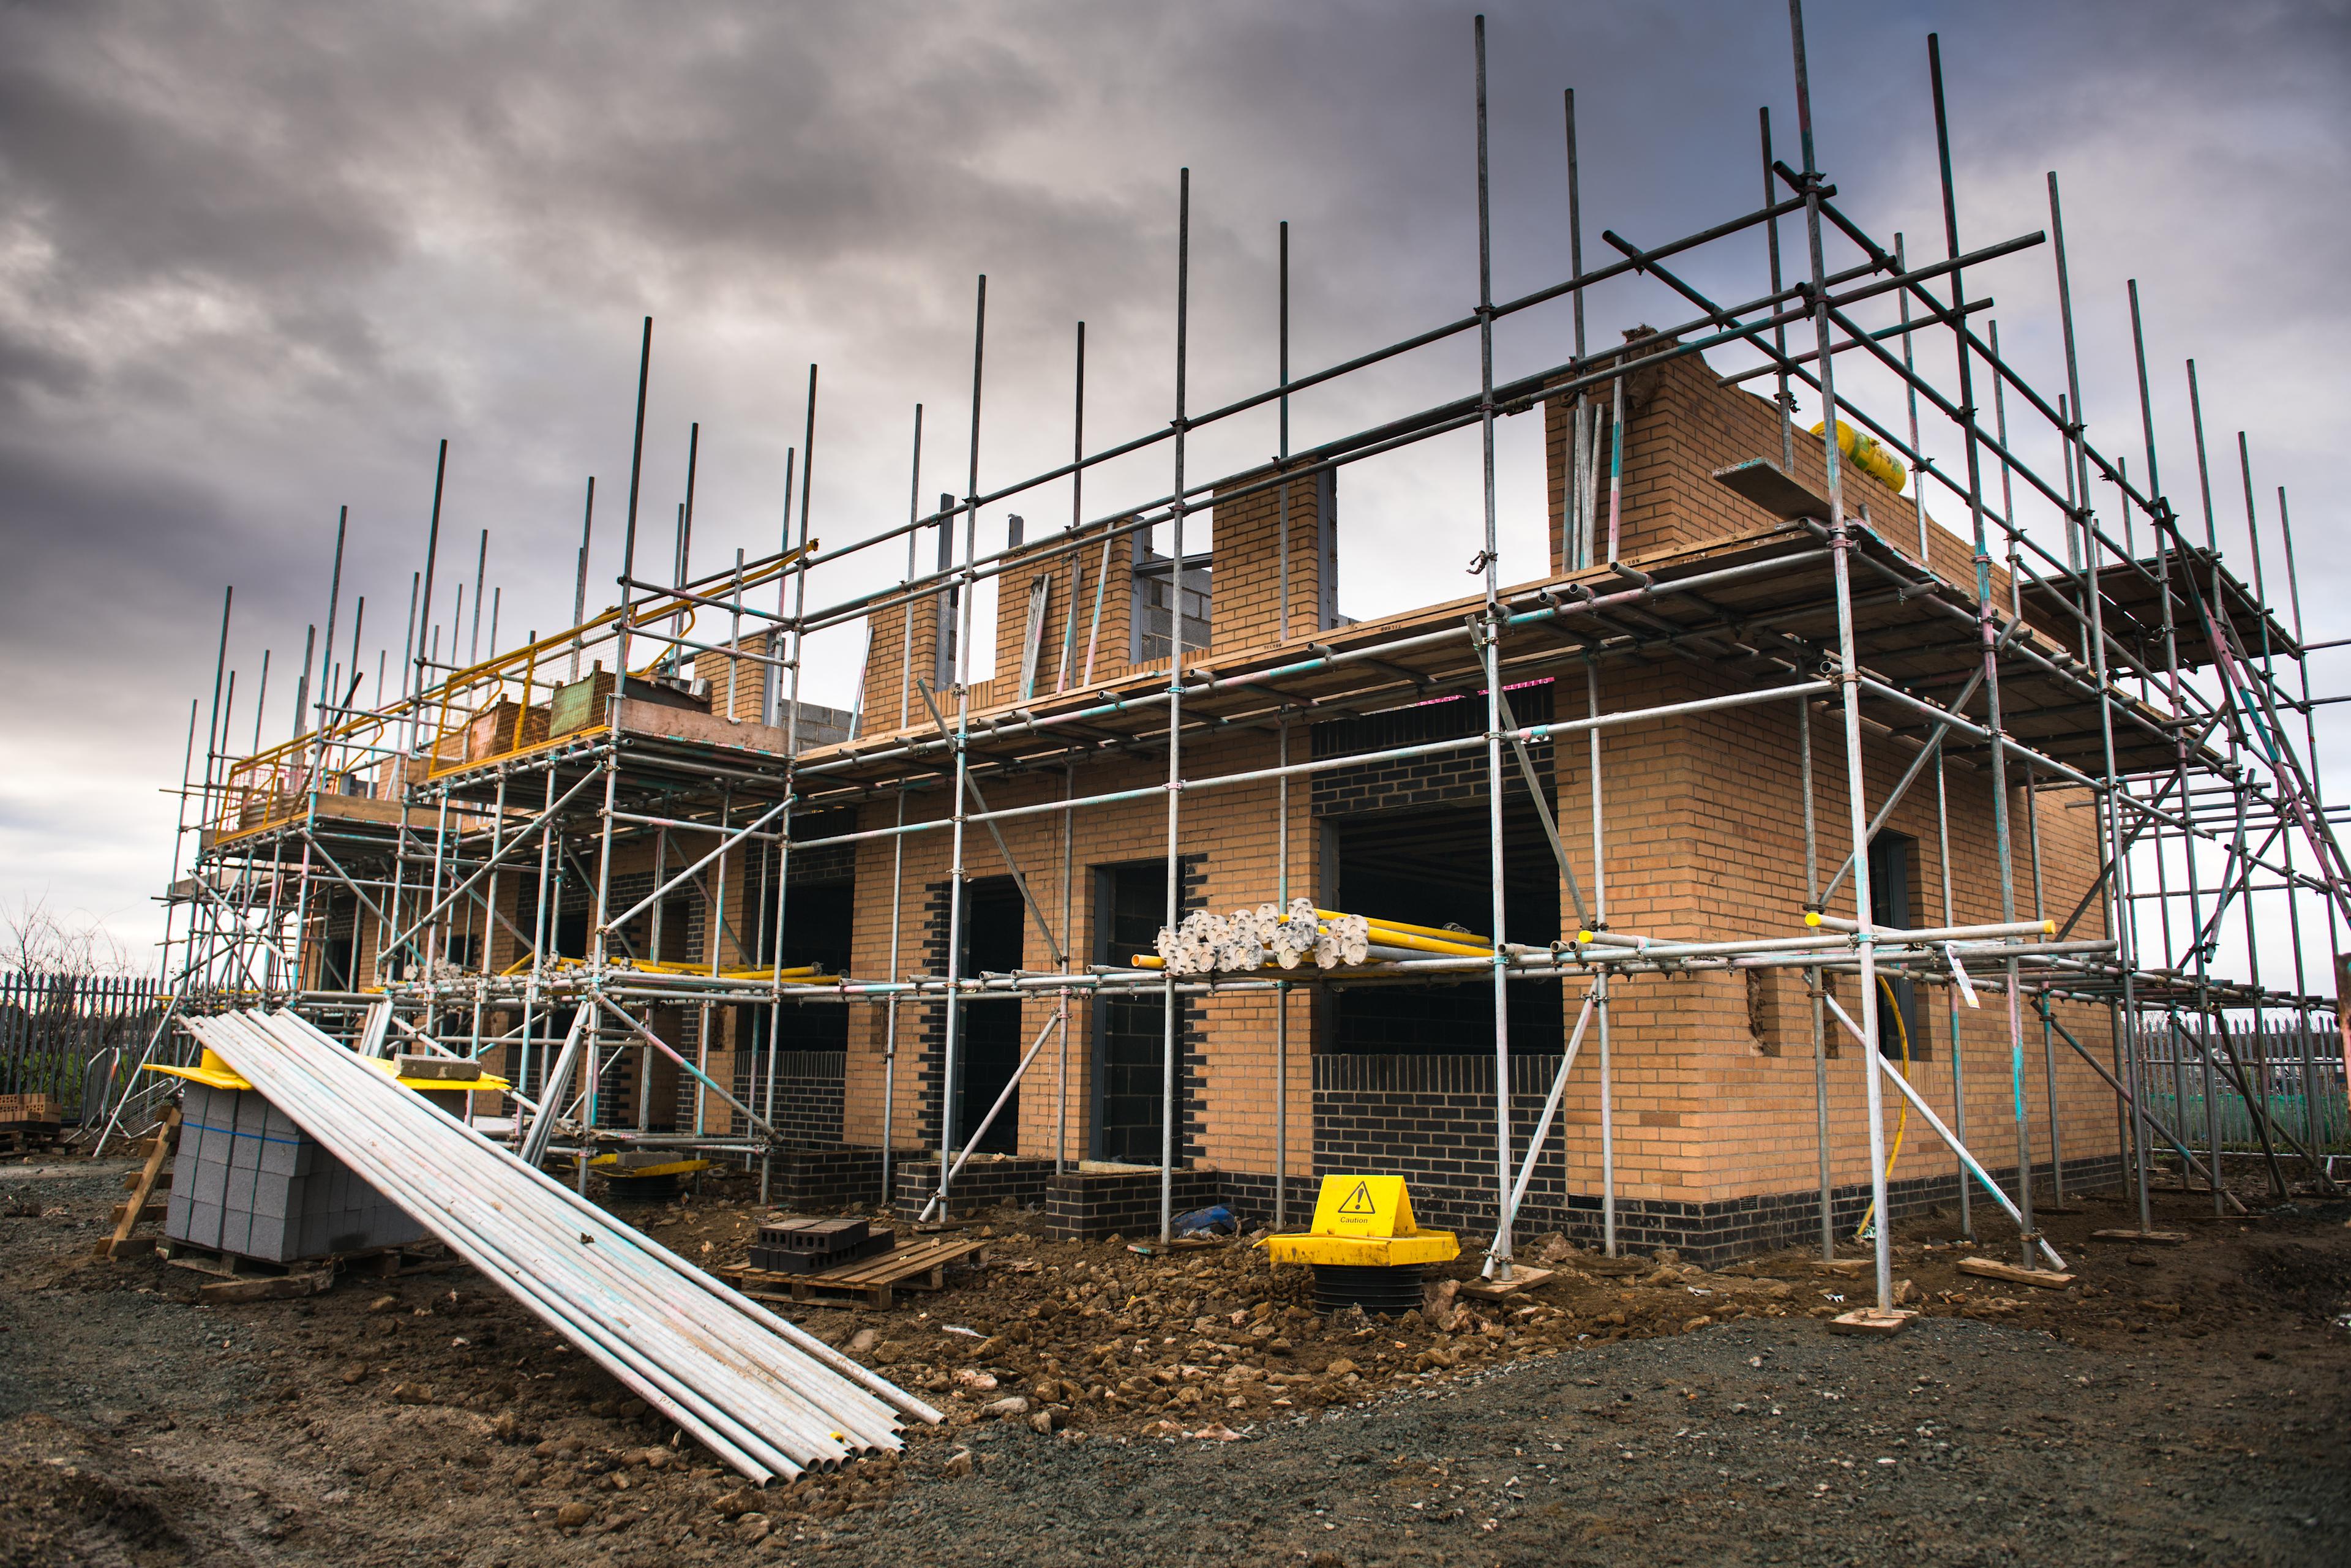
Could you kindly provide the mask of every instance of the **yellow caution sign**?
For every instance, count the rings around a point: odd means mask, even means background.
[[[1272,1261],[1375,1267],[1447,1260],[1458,1255],[1458,1240],[1451,1231],[1422,1230],[1416,1224],[1404,1178],[1392,1176],[1333,1175],[1324,1176],[1310,1232],[1271,1236],[1264,1242]]]
[[[1404,1178],[1392,1176],[1326,1176],[1311,1225],[1312,1232],[1326,1235],[1387,1238],[1415,1234],[1417,1229]]]

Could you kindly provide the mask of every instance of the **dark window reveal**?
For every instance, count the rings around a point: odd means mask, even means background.
[[[1880,926],[1914,927],[1917,924],[1913,897],[1917,869],[1917,841],[1902,834],[1882,831],[1870,840],[1868,853],[1872,923]],[[1880,1053],[1898,1060],[1905,1054],[1905,1034],[1908,1056],[1913,1061],[1927,1058],[1930,1042],[1927,1015],[1913,980],[1881,974],[1878,998]],[[1889,993],[1894,1006],[1886,1008]]]
[[[1165,1002],[1157,994],[1104,997],[1094,1004],[1095,1092],[1092,1155],[1101,1160],[1156,1166],[1161,1156],[1164,1096]],[[1124,967],[1136,954],[1151,952],[1157,933],[1165,922],[1166,879],[1164,861],[1151,861],[1099,868],[1096,873],[1096,961]]]

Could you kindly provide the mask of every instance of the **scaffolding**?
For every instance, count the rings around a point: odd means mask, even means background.
[[[2140,431],[2102,449],[2080,416],[2084,398],[2056,174],[2044,230],[1962,247],[1938,42],[1928,38],[1944,255],[1916,262],[1836,202],[1814,147],[1801,10],[1791,6],[1800,162],[1776,160],[1761,113],[1761,204],[1681,238],[1585,267],[1573,93],[1564,95],[1571,270],[1539,290],[1494,298],[1483,24],[1475,33],[1479,296],[1457,319],[1294,377],[1290,371],[1287,231],[1280,245],[1280,377],[1239,399],[1196,413],[1188,397],[1190,179],[1178,177],[1173,408],[1165,427],[1088,452],[1079,332],[1075,432],[1070,462],[983,490],[986,278],[978,280],[965,491],[925,513],[919,412],[907,518],[830,550],[810,535],[816,378],[777,549],[691,576],[692,462],[671,571],[647,569],[639,534],[652,319],[644,321],[618,604],[588,615],[584,525],[572,627],[486,658],[449,658],[433,627],[441,473],[421,580],[413,584],[402,694],[351,706],[360,657],[330,674],[341,592],[340,523],[323,664],[277,747],[233,747],[226,603],[201,770],[191,715],[182,830],[199,832],[168,905],[184,926],[166,936],[173,1006],[184,1012],[288,1004],[363,1048],[475,1056],[507,1049],[519,1065],[509,1134],[525,1152],[674,1143],[758,1163],[764,1174],[780,1136],[775,1046],[785,1008],[854,1002],[880,1009],[883,1188],[891,1198],[902,1009],[939,1005],[939,1082],[951,1084],[976,1000],[1049,998],[1050,1016],[993,1108],[967,1128],[942,1092],[933,1209],[1074,1007],[1089,998],[1157,997],[1162,1004],[1159,1228],[1174,1219],[1179,1031],[1185,998],[1262,994],[1274,998],[1276,1220],[1287,1218],[1290,997],[1315,988],[1437,980],[1491,987],[1497,1096],[1486,1272],[1508,1278],[1515,1219],[1587,1036],[1597,1072],[1604,1246],[1618,1248],[1611,997],[1669,977],[1789,970],[1810,998],[1822,1244],[1833,1256],[1828,1072],[1849,1034],[1862,1065],[1873,1213],[1887,1209],[1888,1085],[2014,1222],[2028,1265],[2054,1255],[2035,1224],[2030,1054],[2045,1082],[2057,1200],[2057,1061],[2071,1051],[2111,1088],[2138,1229],[2151,1229],[2149,1190],[2165,1158],[2227,1206],[2226,1155],[2254,1145],[2281,1196],[2290,1169],[2329,1191],[2340,1084],[2316,1046],[2341,969],[2351,881],[2320,786],[2312,658],[2283,491],[2266,560],[2241,436],[2251,582],[2220,548],[2199,401],[2192,402],[2202,530],[2174,509],[2159,477],[2136,285],[2130,287]],[[1178,929],[1188,800],[1271,783],[1280,911],[1290,906],[1290,786],[1341,767],[1466,754],[1483,760],[1493,936],[1330,967],[1079,961],[1070,879],[1080,814],[1162,802],[1167,927]],[[1788,716],[1801,748],[1804,884],[1786,890],[1786,922],[1709,941],[1666,939],[1611,924],[1603,737],[1729,710]],[[1479,593],[1363,626],[1291,627],[1290,507],[1299,486],[1403,448],[1474,428],[1481,444]],[[1781,452],[1714,476],[1780,520],[1635,564],[1620,555],[1627,380],[1678,359],[1726,350],[1776,392]],[[1252,497],[1272,497],[1280,517],[1280,622],[1276,644],[1206,663],[1189,640],[1187,519]],[[893,857],[887,971],[854,976],[784,962],[789,866],[797,854],[887,841]],[[1521,412],[1567,411],[1571,476],[1558,554],[1539,581],[1508,588],[1500,576],[1495,426]],[[1018,569],[1068,565],[1073,589],[1099,554],[1091,631],[1067,608],[1054,690],[1033,636],[1016,699],[974,701],[977,591]],[[1292,451],[1290,401],[1421,349],[1475,337],[1479,376],[1447,401],[1302,451]],[[1113,543],[1165,529],[1165,669],[1092,678]],[[1914,788],[1931,788],[1940,828],[1940,917],[1900,928],[1872,918],[1869,844]],[[2005,1013],[2018,1172],[2012,1192],[1974,1151],[1957,1046],[1957,1007],[1986,992]],[[2053,267],[2065,385],[2037,391],[1977,326],[1982,283],[2040,255]],[[803,705],[806,640],[832,627],[893,629],[902,645],[894,724]],[[1513,1140],[1510,987],[1554,979],[1580,988],[1569,1041],[1531,1142]],[[1882,980],[1905,980],[1949,998],[1957,1114],[1947,1125],[1880,1051]],[[1572,910],[1554,941],[1504,940],[1504,795],[1520,779],[1540,816]],[[1483,705],[1475,735],[1293,760],[1291,732],[1330,716],[1465,696]],[[967,875],[984,831],[1051,964],[1014,973],[966,973]],[[935,833],[946,841],[944,960],[909,972],[900,949],[906,845]],[[1988,782],[1997,915],[1957,918],[1950,799],[1979,776]],[[693,1126],[672,1134],[599,1126],[598,1096],[619,1066],[693,1082]],[[2094,802],[2098,863],[2070,906],[2049,903],[2039,813],[2056,790]],[[1189,438],[1207,427],[1271,414],[1278,455],[1257,475],[1203,483],[1186,470]],[[1677,323],[1617,347],[1585,343],[1592,290],[1641,281],[1678,303]],[[1526,312],[1573,310],[1574,354],[1566,363],[1497,380],[1496,333]],[[983,553],[980,515],[1068,481],[1071,527],[1061,538]],[[765,1081],[732,1089],[707,1072],[712,1009],[768,1011]],[[1914,476],[1915,542],[1873,524],[1847,494],[1852,467],[1893,455]],[[1612,674],[1680,660],[1734,688],[1713,696],[1606,707]],[[1584,740],[1589,831],[1555,818],[1529,747]],[[1165,492],[1083,516],[1083,484],[1102,465],[1155,452],[1169,464]],[[1509,694],[1529,672],[1578,671],[1583,715],[1520,723]],[[904,543],[902,579],[811,604],[810,582],[830,565]],[[1200,772],[1186,761],[1204,743],[1243,733],[1272,734],[1273,767]],[[1737,249],[1766,275],[1726,304],[1683,275]],[[1796,392],[1817,400],[1825,489],[1797,479]],[[1840,366],[1865,364],[1901,390],[1896,413],[1862,407],[1837,387]],[[1006,824],[1060,824],[1060,865],[1022,868]],[[667,957],[661,921],[681,898],[704,922],[704,956]],[[1966,507],[1963,560],[1931,539],[1926,490]],[[1843,756],[1817,762],[1845,820],[1820,821],[1812,714],[1830,718]],[[2290,984],[2262,974],[2260,923],[2282,911],[2290,929]],[[928,614],[952,653],[936,680],[916,675],[914,622]],[[1165,766],[1155,781],[1081,789],[1105,760]],[[1057,794],[992,807],[998,779],[1061,780]],[[615,850],[651,843],[649,887],[616,878]],[[1876,1298],[1893,1306],[1889,1225],[1875,1227]],[[883,808],[887,822],[811,833],[841,807]],[[757,864],[759,896],[726,906],[729,865]],[[1899,783],[1873,793],[1865,752],[1904,758]],[[2218,972],[2229,923],[2244,933],[2243,975]],[[584,897],[586,933],[564,954],[561,905]],[[674,1008],[692,1040],[663,1039],[649,1010]],[[2066,1004],[2095,1009],[2111,1038],[2089,1039]],[[1955,468],[1930,453],[1921,420],[1961,454]],[[1949,377],[1920,367],[1928,344],[1949,347]],[[1057,927],[1033,884],[1057,874]],[[918,570],[917,544],[935,529],[939,564]],[[2289,616],[2274,614],[2267,580],[2283,572]],[[524,955],[493,967],[494,931]]]

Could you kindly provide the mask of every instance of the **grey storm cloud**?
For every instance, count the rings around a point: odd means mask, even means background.
[[[346,598],[368,596],[364,673],[399,643],[440,439],[453,443],[434,618],[445,624],[485,528],[505,642],[568,615],[584,478],[600,481],[593,595],[617,572],[638,319],[657,319],[642,548],[665,561],[690,421],[702,423],[696,562],[772,548],[810,362],[821,363],[814,526],[835,545],[904,517],[912,405],[925,403],[925,493],[964,488],[975,275],[990,275],[986,485],[1067,456],[1073,322],[1089,323],[1088,434],[1103,441],[1164,427],[1171,411],[1176,168],[1193,169],[1193,406],[1251,392],[1273,374],[1275,223],[1292,222],[1293,363],[1302,371],[1464,313],[1477,287],[1468,5],[1391,3],[558,5],[21,5],[0,10],[0,632],[13,677],[0,704],[12,766],[0,779],[0,899],[40,892],[151,936],[190,700],[208,698],[222,587],[236,584],[235,746],[249,743],[262,651],[272,651],[266,737],[287,732],[305,627],[322,622],[336,508],[352,508]],[[1922,36],[1943,30],[1965,238],[1972,245],[2043,226],[2043,170],[2063,171],[2095,430],[2111,449],[2137,452],[2122,279],[2137,277],[2147,301],[2168,489],[2191,494],[2179,360],[2199,356],[2211,430],[2249,428],[2263,486],[2293,486],[2315,617],[2342,597],[2331,467],[2349,340],[2334,262],[2348,246],[2346,6],[1844,5],[1808,14],[1822,159],[1849,210],[1940,253]],[[1760,200],[1756,107],[1771,105],[1779,155],[1798,158],[1783,11],[1691,1],[1654,6],[1490,5],[1496,288],[1504,298],[1563,275],[1567,252],[1560,90],[1578,89],[1588,263],[1610,256],[1601,229],[1654,244]],[[1356,482],[1346,579],[1353,613],[1426,598],[1428,527],[1447,573],[1472,550],[1474,453],[1447,447]],[[1457,342],[1298,402],[1301,443],[1458,392],[1475,363]],[[2055,385],[2046,259],[1989,274],[2019,356]],[[1509,434],[1506,551],[1540,548],[1541,463],[1525,421]],[[1646,282],[1594,292],[1593,339],[1687,309]],[[1564,359],[1569,318],[1548,309],[1504,335],[1506,371]],[[1200,439],[1195,476],[1263,460],[1270,416]],[[1156,455],[1089,479],[1089,513],[1165,486]],[[1694,283],[1752,295],[1761,258],[1693,256]],[[841,637],[810,653],[819,695],[846,694],[859,652]],[[1014,505],[1051,526],[1068,515],[1063,488]],[[895,575],[904,558],[848,571],[841,591]]]

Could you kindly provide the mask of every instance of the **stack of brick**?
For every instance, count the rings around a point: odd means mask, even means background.
[[[424,1239],[423,1228],[313,1140],[256,1091],[216,1088],[191,1082],[184,1090],[183,1118],[164,1231],[168,1239],[278,1263],[402,1245]]]

